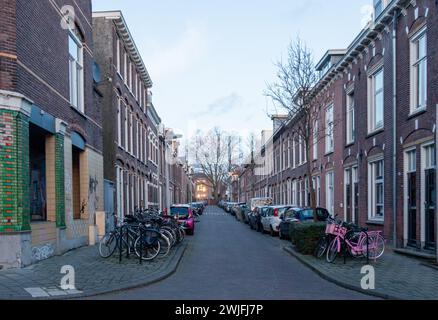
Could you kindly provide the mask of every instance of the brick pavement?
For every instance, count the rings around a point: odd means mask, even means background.
[[[361,269],[366,263],[366,259],[358,259],[348,258],[346,264],[344,265],[343,257],[338,257],[334,264],[330,264],[325,261],[325,257],[321,259],[317,259],[312,256],[307,256],[297,253],[291,245],[285,245],[284,249],[303,263],[312,269],[324,278],[344,287],[383,298],[392,299],[434,300],[438,299],[438,270],[424,265],[424,261],[422,260],[400,255],[388,249],[380,259],[375,262],[371,260],[370,264],[375,268],[375,290],[363,290],[360,285],[363,274],[361,274]]]
[[[150,262],[144,262],[140,266],[138,258],[133,256],[129,259],[123,258],[122,263],[119,264],[118,256],[114,256],[108,259],[103,259],[98,255],[98,246],[86,247],[68,252],[64,255],[51,258],[25,268],[0,271],[0,299],[33,299],[32,293],[40,299],[58,299],[75,298],[89,296],[142,286],[156,282],[172,274],[176,269],[187,246],[187,242],[173,249],[168,257],[154,260]],[[64,291],[59,288],[62,277],[61,268],[65,265],[72,265],[75,270],[76,291]]]

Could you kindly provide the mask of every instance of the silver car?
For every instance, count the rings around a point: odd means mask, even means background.
[[[261,222],[263,229],[264,232],[269,232],[271,236],[276,236],[279,232],[280,224],[282,221],[280,217],[292,206],[270,206],[268,210],[264,211],[261,216]]]

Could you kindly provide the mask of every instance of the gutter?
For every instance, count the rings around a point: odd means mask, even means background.
[[[393,163],[392,190],[393,232],[393,246],[397,248],[397,182],[397,126],[396,128],[397,120],[397,112],[396,108],[397,104],[397,49],[397,24],[398,10],[395,10],[393,14],[393,23],[392,38],[393,52],[392,56],[393,60],[393,111],[392,109],[393,115],[392,114],[393,122],[393,155],[392,159]]]

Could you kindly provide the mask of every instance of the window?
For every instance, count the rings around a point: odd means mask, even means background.
[[[333,125],[334,125],[333,120],[333,104],[326,109],[326,153],[328,153],[333,152],[334,148],[334,144]]]
[[[346,109],[346,143],[349,144],[353,143],[355,139],[355,123],[354,116],[355,112],[354,103],[354,93],[349,93],[351,94],[347,94]]]
[[[435,145],[429,145],[425,147],[425,168],[428,169],[432,169],[436,167],[436,158]]]
[[[292,167],[295,168],[296,166],[296,139],[294,135],[292,138],[293,145],[292,143]]]
[[[383,128],[384,124],[383,114],[384,112],[384,74],[383,68],[382,68],[369,77],[368,83],[369,87],[368,115],[368,129],[369,133],[376,131]]]
[[[318,128],[319,124],[317,119],[314,123],[313,132],[313,160],[317,160],[318,158]]]
[[[124,72],[123,77],[124,75],[124,81],[125,85],[128,85],[128,58],[127,53],[124,49]]]
[[[129,145],[129,139],[128,135],[129,131],[129,113],[127,104],[124,101],[124,143],[123,147],[127,150]]]
[[[129,121],[130,123],[129,130],[130,128],[129,137],[129,151],[132,155],[134,152],[133,144],[134,136],[134,125],[133,123],[134,119],[133,112],[134,111],[130,110],[130,117]]]
[[[81,150],[73,146],[72,149],[72,191],[73,213],[73,219],[80,219],[83,212],[83,209],[81,199],[81,181],[80,158]]]
[[[82,112],[84,112],[84,83],[83,60],[83,49],[82,45],[79,40],[74,34],[70,33],[69,36],[69,73],[70,95],[70,102],[72,106]]]
[[[333,171],[326,173],[326,209],[331,213],[329,214],[334,215],[334,175]]]
[[[424,30],[419,33],[419,35],[414,37],[411,41],[411,50],[410,48],[411,56],[411,114],[419,110],[426,108],[427,102],[427,36]]]
[[[292,182],[292,205],[296,206],[297,204],[297,196],[296,198],[297,192],[297,182],[298,181],[294,180]]]
[[[384,220],[384,164],[383,159],[369,163],[369,167],[369,220]]]
[[[299,152],[299,157],[298,162],[299,160],[299,164],[300,166],[303,162],[303,151],[302,153],[303,149],[302,147],[303,143],[303,140],[301,135],[299,135],[299,140],[298,144]]]
[[[120,45],[120,40],[117,36],[116,45],[116,64],[117,72],[120,73],[121,69],[121,62]]]
[[[382,0],[374,0],[374,6],[375,18],[378,18],[383,11],[384,7],[384,1]]]
[[[121,101],[121,97],[117,95],[117,141],[119,146],[121,146],[122,142],[122,116]]]

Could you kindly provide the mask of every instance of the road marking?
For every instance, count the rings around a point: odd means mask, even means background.
[[[75,289],[63,290],[61,288],[57,287],[44,288],[42,287],[35,287],[33,288],[25,288],[24,290],[30,294],[33,298],[37,298],[55,296],[53,297],[59,296],[72,295],[84,293],[82,291],[76,290]]]

